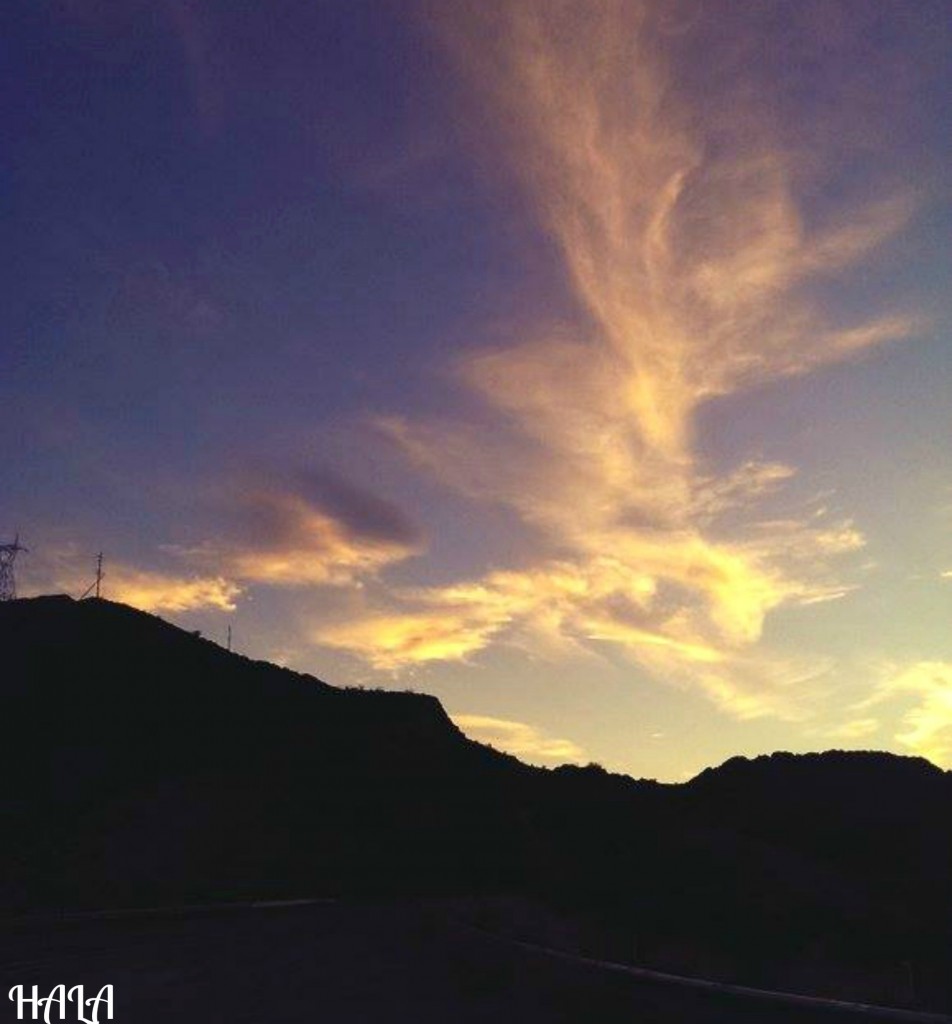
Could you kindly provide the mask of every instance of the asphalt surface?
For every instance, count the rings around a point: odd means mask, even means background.
[[[833,1024],[878,1019],[870,1015],[826,1007],[786,1005],[772,1000],[648,979],[520,946],[454,922],[432,907],[310,904],[134,914],[108,918],[6,924],[0,937],[0,1024],[17,1020],[15,1004],[6,997],[12,985],[37,985],[44,996],[57,984],[84,985],[88,997],[108,983],[115,987],[115,1024],[242,1024],[431,1024],[615,1024]]]

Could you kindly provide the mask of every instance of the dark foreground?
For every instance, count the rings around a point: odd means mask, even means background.
[[[0,943],[0,1022],[16,1020],[16,1009],[6,996],[12,984],[37,985],[44,996],[57,984],[84,984],[88,996],[107,984],[114,985],[116,1024],[166,1024],[170,1021],[272,1024],[359,1024],[421,1024],[455,1022],[601,1024],[773,1024],[863,1021],[879,1017],[833,1009],[780,1005],[768,1000],[687,988],[638,978],[527,949],[455,922],[437,908],[414,906],[360,906],[326,903],[296,906],[223,909],[5,926]]]

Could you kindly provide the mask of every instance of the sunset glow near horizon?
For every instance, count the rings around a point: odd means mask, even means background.
[[[882,748],[952,766],[952,354],[949,331],[952,6],[946,1],[789,0],[752,5],[651,0],[305,1],[238,11],[224,0],[14,0],[3,43],[5,246],[0,542],[18,531],[31,552],[17,562],[20,595],[85,591],[105,551],[105,594],[222,641],[230,624],[237,650],[342,684],[432,692],[466,733],[538,764],[597,761],[612,770],[677,782],[735,753]]]

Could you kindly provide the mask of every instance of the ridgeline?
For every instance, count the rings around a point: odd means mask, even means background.
[[[51,596],[0,604],[0,636],[5,654],[2,695],[5,761],[0,789],[3,835],[0,905],[7,917],[60,909],[133,907],[305,896],[335,896],[351,901],[453,896],[495,907],[495,926],[512,927],[499,908],[516,899],[570,923],[584,953],[658,968],[772,987],[942,1009],[952,1007],[952,775],[921,759],[869,752],[735,758],[681,786],[634,780],[596,767],[534,768],[464,737],[432,696],[341,688],[236,654],[152,616],[108,601]]]

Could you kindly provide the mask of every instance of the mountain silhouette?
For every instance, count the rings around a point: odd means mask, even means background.
[[[4,831],[0,901],[8,918],[69,908],[168,906],[212,901],[329,895],[354,901],[428,897],[464,899],[478,923],[540,941],[556,933],[540,922],[556,917],[576,952],[690,974],[880,1002],[945,1008],[952,1004],[948,967],[952,945],[952,775],[923,760],[868,751],[732,759],[679,786],[610,774],[597,766],[538,769],[464,737],[433,696],[337,688],[308,676],[240,656],[149,614],[103,600],[50,596],[0,604],[0,637],[6,657],[2,685],[5,760],[0,792]]]

